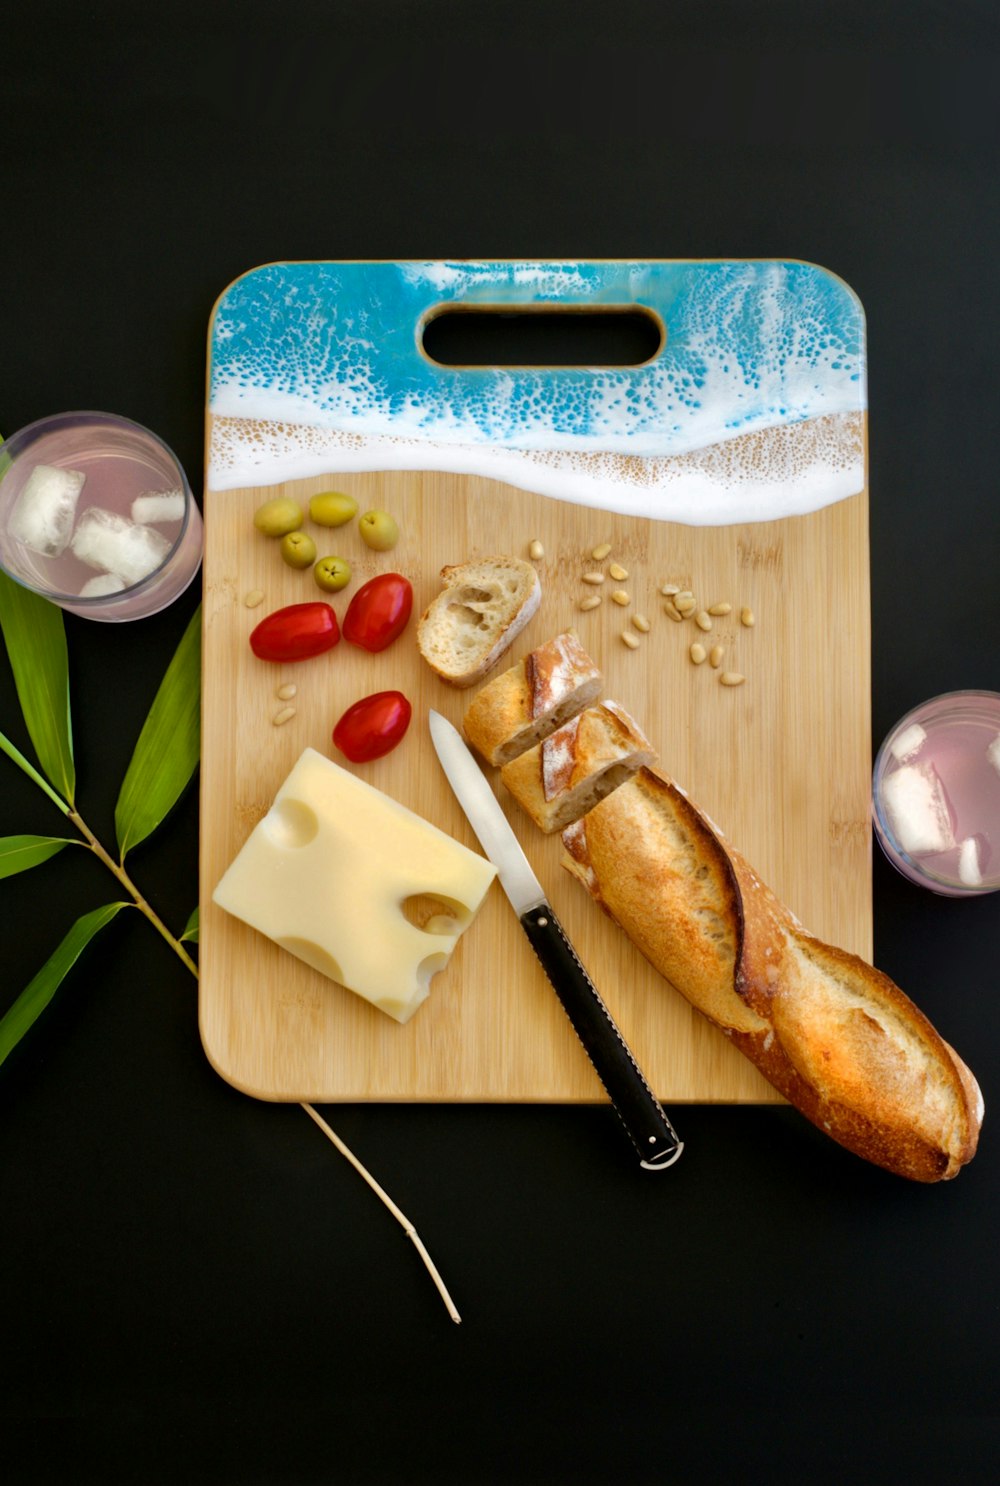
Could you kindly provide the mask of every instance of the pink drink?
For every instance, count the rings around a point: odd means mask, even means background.
[[[86,412],[56,415],[27,426],[0,447],[0,562],[9,576],[77,615],[105,621],[132,620],[150,615],[167,606],[189,586],[201,566],[202,520],[183,470],[170,449],[147,428],[115,415]]]
[[[959,691],[932,698],[908,714],[889,732],[876,757],[873,779],[873,814],[875,833],[888,859],[909,879],[944,895],[962,896],[1000,889],[1000,694],[983,691]]]

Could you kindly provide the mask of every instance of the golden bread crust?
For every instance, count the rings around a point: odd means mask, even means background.
[[[983,1101],[973,1075],[918,1009],[890,978],[855,956],[808,935],[753,870],[665,774],[644,767],[564,834],[564,863],[676,989],[720,1028],[794,1106],[840,1144],[879,1166],[918,1182],[952,1178],[976,1151]]]
[[[501,769],[501,781],[544,833],[551,834],[564,828],[592,808],[608,791],[613,790],[632,772],[655,757],[651,746],[633,719],[616,702],[604,701],[583,711],[541,743],[523,753]]]
[[[500,767],[537,743],[598,698],[602,676],[571,628],[533,651],[483,687],[465,712],[463,727],[468,741],[489,764]]]

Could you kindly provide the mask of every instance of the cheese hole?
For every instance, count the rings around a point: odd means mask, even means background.
[[[305,847],[316,837],[319,827],[318,819],[314,810],[302,801],[289,797],[284,797],[275,803],[262,822],[264,828],[275,845],[291,849]]]
[[[444,953],[436,953],[427,957],[419,963],[416,973],[418,983],[422,988],[427,988],[433,975],[444,969],[448,962],[448,955]]]
[[[449,934],[454,933],[457,926],[454,917],[449,914],[439,914],[430,918],[424,926],[425,932],[436,934]]]
[[[329,953],[313,941],[298,936],[286,936],[275,941],[282,947],[322,974],[342,984],[342,974],[340,966]]]
[[[469,919],[468,909],[456,900],[446,899],[429,894],[418,894],[405,898],[400,905],[403,915],[411,925],[428,933],[437,934],[457,934]]]

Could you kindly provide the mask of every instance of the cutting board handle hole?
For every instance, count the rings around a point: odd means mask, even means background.
[[[662,320],[648,308],[633,306],[490,306],[448,305],[431,312],[421,323],[419,338],[423,353],[436,364],[455,369],[474,368],[552,367],[623,368],[642,366],[657,357],[666,341],[666,332]]]

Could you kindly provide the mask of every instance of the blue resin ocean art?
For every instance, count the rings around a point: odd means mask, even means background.
[[[864,487],[865,337],[863,312],[854,293],[836,276],[809,263],[760,261],[650,262],[280,263],[255,269],[231,285],[218,302],[211,333],[209,486],[224,489],[339,471],[422,468],[488,476],[553,497],[628,514],[706,524],[768,519],[815,510]],[[431,361],[420,347],[425,319],[446,306],[640,306],[664,327],[663,345],[650,361],[638,367],[452,368]]]

